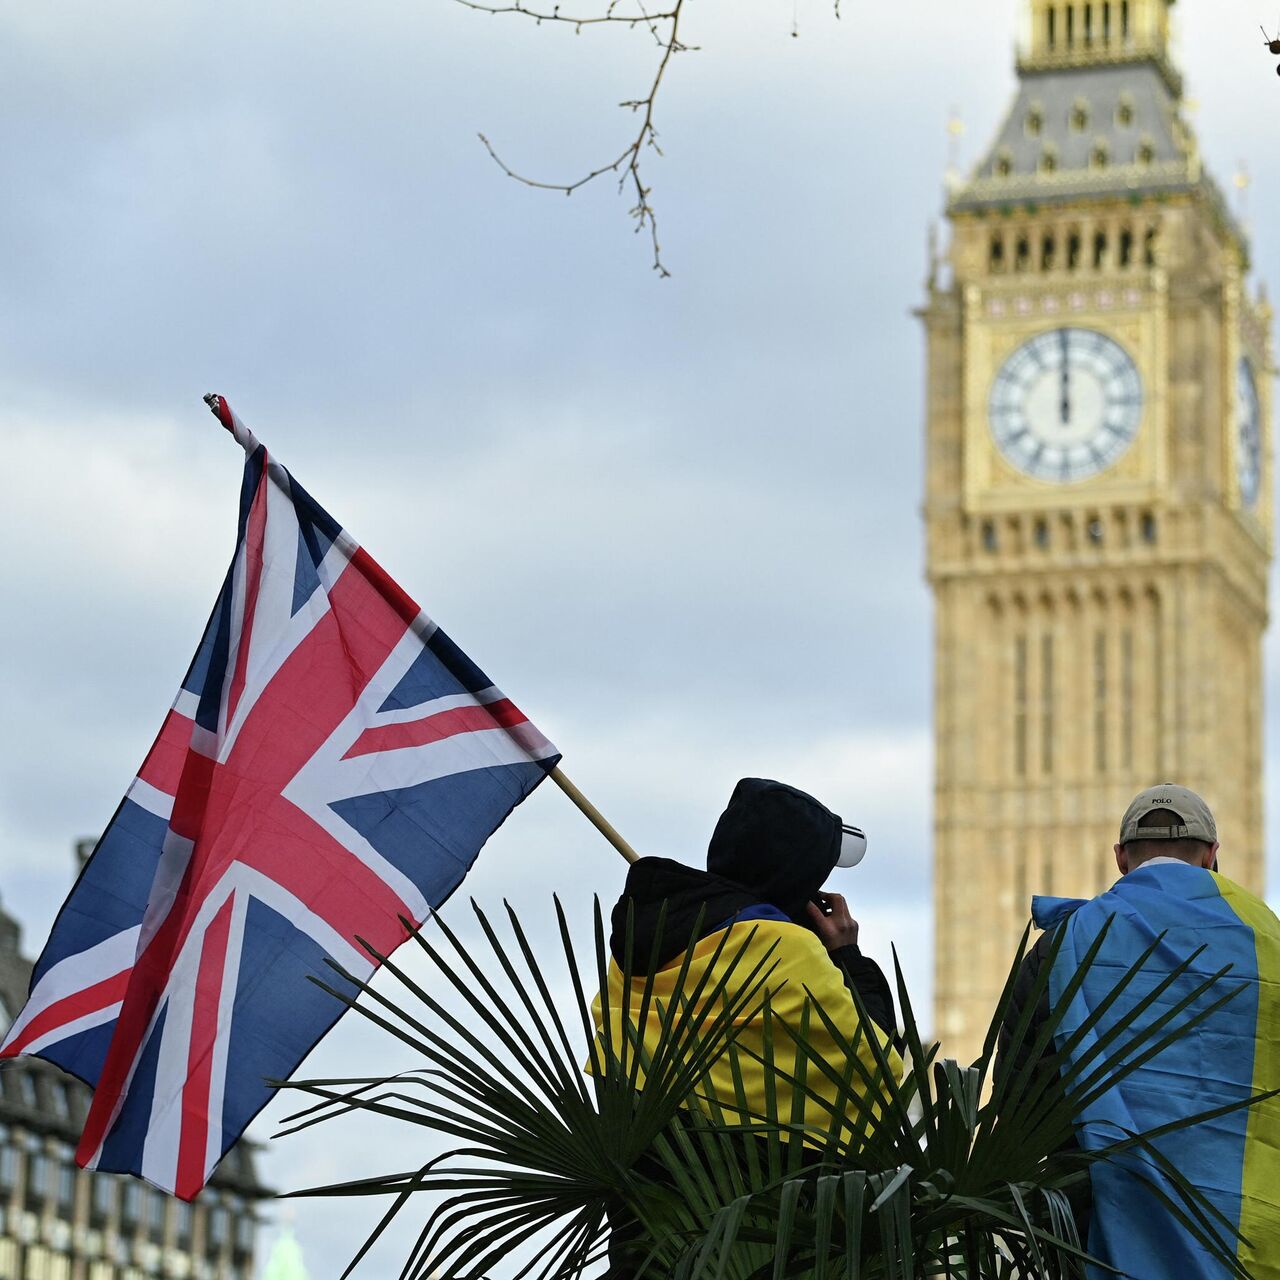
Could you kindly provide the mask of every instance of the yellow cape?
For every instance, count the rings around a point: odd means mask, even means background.
[[[734,966],[725,996],[732,999],[762,960],[757,980],[768,973],[759,997],[751,1001],[737,1022],[731,1050],[717,1056],[695,1095],[723,1109],[728,1123],[767,1123],[770,1115],[783,1124],[804,1125],[810,1144],[823,1139],[836,1126],[851,1140],[858,1111],[847,1109],[837,1125],[832,1108],[841,1086],[824,1073],[818,1062],[858,1090],[865,1078],[829,1033],[815,1006],[819,1006],[839,1031],[856,1045],[856,1057],[873,1080],[879,1079],[871,1038],[880,1047],[896,1079],[902,1079],[902,1061],[886,1035],[871,1022],[862,1022],[841,974],[814,933],[790,922],[757,920],[737,922],[696,942],[681,983],[684,952],[656,973],[640,1041],[648,1059],[658,1046],[663,1013],[683,991],[692,993],[706,974],[705,994],[713,990],[725,971]],[[615,961],[608,970],[608,1012],[612,1043],[626,1064],[630,1037],[623,1035],[624,978]],[[647,974],[632,978],[628,1013],[633,1022],[639,1015]],[[807,1054],[798,1052],[795,1040],[780,1023],[803,1035],[810,1047]],[[603,1003],[598,995],[592,1008],[597,1029],[601,1028]],[[733,1057],[741,1077],[741,1093],[735,1080]]]

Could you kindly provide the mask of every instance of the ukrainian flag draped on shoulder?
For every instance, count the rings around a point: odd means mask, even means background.
[[[1081,1146],[1090,1151],[1280,1086],[1280,921],[1262,901],[1218,874],[1189,865],[1161,864],[1137,868],[1090,902],[1036,897],[1032,912],[1041,928],[1063,927],[1065,935],[1050,977],[1050,997],[1057,1007],[1092,944],[1110,920],[1106,936],[1057,1032],[1060,1047],[1101,1009],[1123,976],[1163,934],[1155,953],[1070,1057],[1077,1061],[1115,1021],[1130,1014],[1173,968],[1204,947],[1185,973],[1134,1022],[1134,1030],[1149,1024],[1227,964],[1231,970],[1181,1017],[1190,1017],[1236,987],[1237,995],[1108,1091],[1076,1118]],[[1280,1098],[1270,1100],[1158,1138],[1154,1145],[1243,1236],[1236,1256],[1257,1280],[1280,1279]],[[1159,1200],[1144,1178],[1178,1202],[1166,1177],[1147,1157],[1130,1154],[1092,1166],[1094,1205],[1088,1251],[1123,1274],[1147,1280],[1216,1280],[1229,1274]]]

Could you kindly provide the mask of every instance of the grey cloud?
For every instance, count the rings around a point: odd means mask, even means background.
[[[221,390],[276,453],[566,750],[566,768],[642,848],[697,860],[728,788],[741,773],[782,773],[857,813],[873,832],[873,858],[848,882],[877,955],[899,940],[920,1003],[928,1005],[929,617],[920,535],[921,336],[908,311],[920,300],[926,224],[940,209],[947,110],[963,106],[970,158],[995,126],[1011,85],[1009,0],[899,7],[848,3],[838,24],[819,0],[800,5],[800,39],[789,40],[790,5],[698,0],[689,37],[704,48],[674,66],[660,110],[665,156],[646,158],[673,280],[653,280],[620,198],[605,184],[564,199],[503,180],[473,136],[484,128],[513,163],[536,177],[571,177],[621,145],[629,120],[612,104],[643,86],[651,54],[640,42],[574,36],[439,5],[234,2],[158,9],[151,4],[28,6],[0,22],[0,70],[11,106],[0,119],[8,198],[0,208],[0,433],[35,445],[0,481],[0,501],[22,514],[21,553],[5,563],[6,635],[0,655],[9,736],[0,791],[0,892],[37,948],[71,878],[69,839],[102,825],[149,743],[194,645],[230,554],[239,461],[197,398]],[[1263,273],[1278,280],[1269,118],[1238,74],[1232,23],[1252,33],[1253,17],[1238,4],[1189,7],[1184,18],[1206,149],[1223,178],[1238,153],[1253,159],[1252,214]],[[496,836],[465,888],[490,902],[507,892],[536,905],[559,888],[585,921],[592,890],[609,900],[622,885],[622,863],[545,787]],[[263,1168],[280,1187],[345,1170],[361,1138],[316,1136],[273,1147]],[[358,1243],[361,1214],[305,1205],[298,1224],[317,1271]],[[386,1052],[347,1020],[313,1060],[358,1072]],[[412,1162],[412,1140],[384,1139]],[[394,1245],[367,1272],[390,1271]],[[1257,95],[1275,85],[1264,61]],[[94,471],[112,448],[122,465]]]

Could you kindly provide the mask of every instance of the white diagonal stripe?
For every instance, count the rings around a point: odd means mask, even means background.
[[[299,536],[298,514],[290,496],[275,483],[268,483],[266,527],[264,533],[263,562],[249,639],[250,649],[245,669],[245,683],[231,723],[219,741],[218,760],[227,761],[239,733],[262,694],[291,655],[330,609],[328,597],[322,586],[318,586],[296,614],[292,614]],[[231,685],[234,666],[228,664],[227,687]]]
[[[455,774],[500,766],[530,763],[530,752],[506,728],[495,728],[459,733],[430,743],[360,756],[337,762],[324,778],[324,799],[330,804],[357,796],[402,789]]]
[[[138,777],[131,784],[126,794],[128,799],[150,813],[167,821],[171,817],[175,797],[162,791]]]
[[[247,530],[246,535],[237,546],[232,568],[229,615],[229,634],[224,676],[220,692],[217,737],[221,738],[226,732],[231,688],[233,681],[232,676],[236,668],[243,626],[246,594]]]
[[[216,1031],[211,1057],[205,1163],[203,1172],[206,1181],[222,1154],[223,1116],[228,1055],[234,1002],[237,992],[249,899],[248,893],[236,892],[233,901],[233,912],[229,928],[218,1006]]]
[[[175,1189],[182,1120],[182,1093],[188,1073],[196,981],[207,930],[229,896],[234,894],[236,903],[226,953],[212,1063],[209,1106],[210,1146],[220,1145],[232,1008],[237,991],[245,918],[250,897],[259,899],[356,976],[367,977],[374,968],[369,957],[275,880],[242,863],[233,862],[204,901],[165,982],[158,1009],[168,1009],[157,1059],[156,1076],[141,1171],[148,1179],[170,1191]],[[137,1065],[154,1030],[154,1018],[134,1060],[121,1100],[128,1094]]]
[[[380,728],[385,725],[409,723],[445,712],[461,708],[487,705],[504,699],[505,695],[495,687],[491,687],[474,694],[466,692],[445,695],[407,707],[377,710],[370,719],[370,727]]]
[[[160,856],[149,894],[138,945],[139,955],[147,947],[168,916],[189,866],[195,843],[191,839],[178,835],[171,828],[165,831]]]
[[[199,693],[181,687],[173,704],[173,710],[187,719],[194,721],[199,710],[200,698]]]
[[[39,1055],[43,1049],[98,1026],[111,1022],[118,1017],[122,1006],[121,1001],[58,1026],[31,1041],[23,1051],[24,1055]]]
[[[6,1035],[3,1044],[7,1045],[17,1037],[33,1019],[45,1009],[63,999],[86,989],[133,966],[140,927],[124,930],[81,952],[68,956],[49,968],[35,985],[26,1004]],[[62,1028],[54,1039],[63,1039]]]

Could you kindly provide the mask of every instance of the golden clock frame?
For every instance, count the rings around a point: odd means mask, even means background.
[[[1036,290],[970,285],[965,291],[963,391],[964,504],[971,513],[997,513],[1034,507],[1049,509],[1078,506],[1086,492],[1091,503],[1122,504],[1151,502],[1163,489],[1167,478],[1167,326],[1157,287],[1133,284],[1123,290],[1108,286]],[[1116,341],[1133,361],[1142,384],[1143,408],[1132,443],[1114,463],[1090,476],[1065,482],[1028,476],[1004,458],[991,432],[988,407],[991,390],[1001,367],[1014,350],[1035,335],[1062,327],[1093,329]]]

